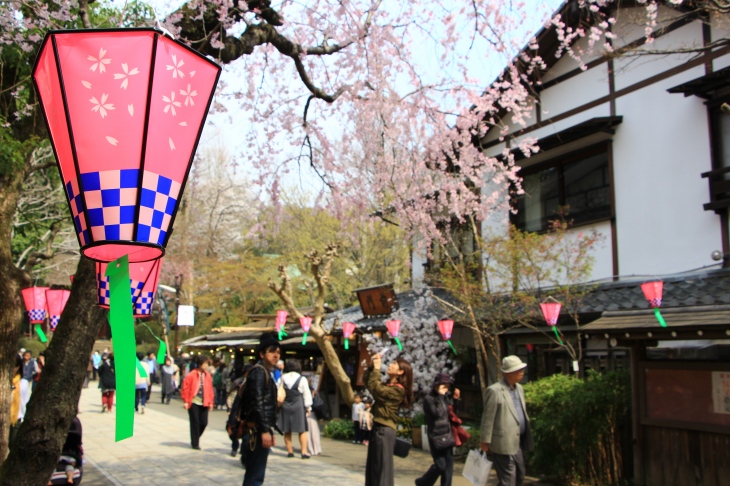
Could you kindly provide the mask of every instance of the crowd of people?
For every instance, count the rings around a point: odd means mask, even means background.
[[[243,486],[263,485],[269,452],[276,442],[276,433],[282,434],[288,458],[294,458],[294,435],[298,436],[300,456],[304,460],[321,453],[318,419],[322,418],[323,402],[304,375],[299,360],[280,361],[281,347],[275,334],[263,334],[257,350],[258,360],[236,370],[234,365],[200,354],[192,358],[186,354],[175,360],[168,356],[159,364],[154,353],[145,356],[139,353],[135,384],[135,409],[142,415],[154,385],[160,385],[161,404],[169,404],[178,393],[189,415],[191,448],[199,450],[201,437],[207,427],[209,410],[228,410],[227,430],[231,441],[231,457],[238,455],[245,470]],[[382,369],[382,356],[376,353],[364,375],[366,394],[356,394],[352,405],[353,443],[367,446],[365,486],[390,486],[394,484],[394,457],[399,447],[396,435],[399,412],[413,406],[413,371],[409,362],[399,357]],[[524,375],[525,364],[517,356],[507,356],[502,363],[503,379],[488,388],[481,425],[481,449],[493,463],[501,485],[521,485],[525,475],[523,451],[532,449],[532,440],[523,389],[519,383]],[[460,396],[449,374],[438,374],[422,402],[433,465],[415,481],[416,486],[451,485],[454,466],[453,448],[468,440],[468,433],[461,427],[457,409]],[[30,351],[21,349],[16,359],[12,382],[10,445],[25,414],[25,408],[44,366],[43,354],[34,359]],[[106,349],[91,355],[84,386],[98,379],[103,413],[112,413],[116,385],[113,353]],[[56,473],[70,484],[77,479],[81,453],[81,424],[75,419]]]

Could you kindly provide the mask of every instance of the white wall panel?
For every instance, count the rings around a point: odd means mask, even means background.
[[[548,119],[582,105],[609,94],[609,85],[607,64],[600,65],[562,82],[541,92],[542,114],[542,119]]]

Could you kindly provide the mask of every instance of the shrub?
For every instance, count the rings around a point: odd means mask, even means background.
[[[327,438],[338,440],[348,440],[354,438],[354,432],[353,423],[351,420],[333,419],[324,427],[324,433]]]
[[[529,457],[529,464],[536,473],[558,481],[562,484],[617,485],[625,483],[621,446],[622,425],[626,423],[630,413],[630,381],[628,372],[614,372],[603,374],[589,372],[588,378],[584,380],[561,374],[545,378],[525,385],[525,394],[536,449]]]
[[[47,347],[47,344],[40,342],[38,339],[34,339],[26,337],[23,337],[18,340],[18,350],[22,348],[31,351],[33,357],[37,358],[41,352],[44,352]]]

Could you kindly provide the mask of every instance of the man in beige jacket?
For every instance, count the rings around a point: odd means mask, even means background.
[[[499,486],[521,486],[525,476],[523,450],[530,451],[533,447],[529,418],[526,410],[524,391],[519,383],[523,378],[526,365],[516,356],[506,356],[502,362],[503,379],[488,388],[481,424],[481,450],[490,453],[498,476]]]

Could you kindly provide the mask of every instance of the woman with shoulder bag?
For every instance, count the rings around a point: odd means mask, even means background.
[[[301,375],[301,365],[297,360],[291,359],[286,361],[285,374],[281,377],[286,396],[280,412],[279,425],[284,434],[285,444],[288,453],[286,457],[294,457],[292,438],[292,433],[298,433],[301,449],[301,459],[307,459],[311,458],[307,452],[308,438],[308,427],[307,418],[311,415],[312,397],[307,378]]]
[[[434,462],[426,473],[415,481],[416,486],[434,486],[439,476],[441,479],[441,486],[451,486],[452,482],[454,464],[453,449],[456,442],[453,433],[449,407],[454,403],[448,394],[452,384],[452,378],[447,374],[441,373],[436,375],[430,393],[424,397],[423,404],[426,425],[427,427],[430,450]],[[459,389],[454,389],[454,399],[459,399]]]
[[[396,443],[396,430],[398,418],[398,411],[401,407],[410,408],[413,400],[413,374],[411,364],[401,357],[390,363],[387,369],[388,383],[382,383],[382,374],[380,369],[382,360],[380,353],[372,357],[372,362],[364,376],[364,381],[375,402],[372,411],[374,423],[369,442],[367,454],[365,486],[394,486],[394,454]]]

